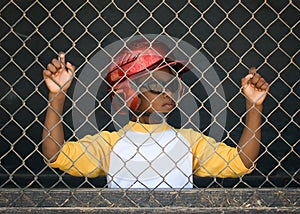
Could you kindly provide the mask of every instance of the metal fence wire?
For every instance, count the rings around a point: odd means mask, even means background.
[[[51,206],[56,207],[96,206],[101,207],[142,207],[155,206],[162,207],[175,205],[186,207],[229,207],[248,208],[252,206],[268,206],[299,207],[300,165],[299,130],[300,58],[300,0],[268,1],[152,1],[142,0],[118,1],[104,0],[54,1],[39,0],[1,0],[0,5],[0,145],[0,207],[22,206],[31,207]],[[63,113],[61,118],[66,141],[77,141],[88,134],[96,136],[98,132],[123,130],[123,126],[128,122],[129,111],[124,115],[112,108],[111,94],[107,91],[108,83],[105,77],[110,64],[122,48],[127,47],[130,41],[142,38],[151,41],[161,41],[166,44],[177,60],[182,60],[190,66],[192,71],[183,75],[181,81],[185,89],[174,112],[168,118],[168,123],[178,130],[190,128],[211,137],[232,147],[236,147],[245,124],[245,97],[241,91],[241,79],[248,73],[248,69],[254,66],[271,86],[262,112],[260,151],[253,172],[233,178],[222,178],[217,175],[199,176],[185,175],[193,182],[191,190],[169,188],[165,193],[162,189],[144,188],[142,192],[129,188],[110,189],[111,183],[105,175],[92,178],[85,176],[73,176],[50,165],[42,152],[42,135],[48,102],[48,91],[43,76],[43,71],[51,61],[62,51],[66,53],[66,60],[76,66],[75,76],[67,93]],[[181,162],[181,158],[171,161],[175,169]],[[120,170],[127,169],[126,162],[120,164]],[[160,160],[156,162],[163,167],[167,161]],[[137,154],[142,157],[141,148],[137,147]],[[148,133],[150,141],[156,133]],[[177,148],[176,153],[182,153],[183,148]],[[169,144],[161,149],[165,153]],[[85,151],[89,153],[91,148],[87,146]],[[137,176],[137,172],[132,172],[131,176]]]

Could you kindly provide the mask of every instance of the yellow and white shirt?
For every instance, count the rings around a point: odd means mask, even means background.
[[[242,162],[236,148],[228,146],[226,144],[217,142],[213,139],[191,129],[175,129],[166,123],[158,124],[143,124],[130,121],[127,125],[118,131],[113,132],[103,131],[93,136],[88,135],[76,142],[68,142],[63,145],[60,153],[56,161],[50,164],[51,167],[58,168],[74,176],[80,176],[95,177],[101,175],[107,175],[108,187],[115,188],[192,188],[192,181],[193,174],[202,177],[237,177],[251,172],[253,169],[246,168]]]

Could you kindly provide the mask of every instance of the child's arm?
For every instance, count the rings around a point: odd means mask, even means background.
[[[58,155],[60,147],[64,142],[64,135],[62,123],[62,115],[65,98],[67,89],[70,87],[75,69],[75,67],[69,63],[65,64],[65,54],[60,52],[58,59],[53,59],[51,63],[47,65],[47,69],[43,71],[43,75],[47,86],[49,90],[49,102],[44,125],[44,129],[42,135],[43,141],[42,145],[42,149],[44,156],[52,162],[55,161]]]
[[[246,112],[245,127],[242,133],[238,146],[240,157],[246,167],[249,168],[253,165],[257,158],[259,153],[260,148],[261,132],[261,122],[262,114],[261,114],[263,107],[263,103],[265,99],[269,88],[269,84],[257,73],[255,68],[251,68],[248,75],[242,79],[242,84],[243,92],[246,97]]]

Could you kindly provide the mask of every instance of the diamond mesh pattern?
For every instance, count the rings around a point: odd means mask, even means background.
[[[194,177],[195,188],[214,187],[221,189],[246,187],[251,189],[269,187],[276,188],[300,187],[299,111],[300,47],[299,21],[300,17],[300,5],[299,1],[189,1],[95,1],[45,1],[11,1],[5,0],[0,2],[0,116],[0,188],[21,188],[23,192],[17,199],[11,199],[7,192],[0,193],[0,202],[2,206],[12,206],[22,201],[30,206],[43,206],[44,200],[55,206],[72,206],[72,204],[104,206],[119,206],[118,197],[123,204],[125,198],[131,206],[137,207],[152,204],[156,206],[169,206],[161,196],[151,191],[140,198],[130,196],[135,193],[123,191],[115,193],[102,189],[86,198],[76,196],[76,191],[84,187],[101,188],[107,186],[105,178],[77,178],[55,169],[50,168],[45,164],[41,150],[41,136],[48,99],[48,92],[41,73],[49,62],[61,51],[66,51],[67,59],[76,65],[76,76],[67,96],[63,117],[66,140],[77,139],[88,133],[93,134],[101,130],[113,130],[124,125],[119,120],[117,112],[111,113],[109,97],[105,90],[106,85],[103,72],[99,72],[97,61],[93,58],[102,50],[106,56],[107,64],[100,67],[104,71],[117,50],[108,50],[109,45],[121,41],[121,48],[127,44],[125,40],[137,35],[153,35],[166,37],[191,65],[201,70],[200,76],[187,76],[183,81],[190,90],[196,106],[192,112],[182,112],[180,120],[171,117],[169,122],[176,126],[191,127],[235,147],[244,125],[242,118],[245,114],[244,98],[240,91],[240,79],[246,74],[249,67],[256,66],[271,86],[269,94],[264,106],[262,129],[262,143],[256,169],[249,175],[234,179],[204,178]],[[261,194],[248,194],[246,189],[238,206],[245,207],[249,204],[260,203],[270,206],[269,202],[255,199]],[[193,206],[199,198],[187,202],[178,192],[171,196],[173,202],[185,206]],[[291,204],[296,205],[299,195],[294,203],[279,191],[272,205],[284,198]],[[73,190],[64,195],[63,199],[58,199],[56,189],[61,187]],[[30,188],[42,188],[42,195],[39,199],[31,195]],[[200,52],[207,61],[197,61],[197,56]],[[185,49],[182,42],[190,44],[194,49]],[[183,97],[181,107],[186,110],[185,102],[187,98]],[[91,99],[95,105],[87,105]],[[85,76],[87,68],[90,75]]]

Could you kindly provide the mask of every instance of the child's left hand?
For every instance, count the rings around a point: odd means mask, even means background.
[[[241,83],[242,81],[242,89],[248,101],[255,105],[261,105],[264,101],[266,97],[267,93],[269,89],[269,85],[263,77],[261,77],[261,75],[256,72],[256,68],[252,67],[249,71],[249,74],[243,78],[242,77]]]

